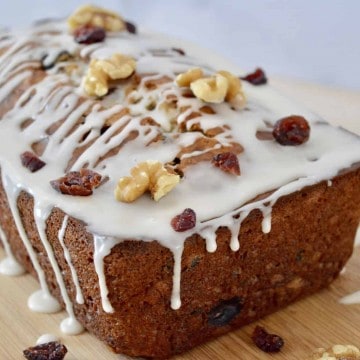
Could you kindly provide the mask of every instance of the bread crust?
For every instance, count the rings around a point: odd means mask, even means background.
[[[78,275],[85,302],[82,306],[76,302],[76,290],[57,235],[65,215],[60,209],[54,208],[47,221],[46,233],[62,272],[78,320],[91,332],[108,344],[115,352],[148,358],[164,359],[186,351],[200,344],[251,322],[275,311],[330,284],[337,276],[352,253],[353,241],[360,217],[360,193],[354,189],[360,187],[360,168],[356,167],[334,178],[330,187],[325,181],[280,198],[273,207],[271,232],[265,235],[261,229],[262,213],[258,210],[252,211],[242,224],[239,237],[240,248],[236,253],[229,248],[230,234],[228,228],[219,228],[217,232],[218,251],[211,253],[206,251],[204,240],[196,234],[186,240],[181,267],[181,291],[182,305],[179,310],[172,310],[170,304],[173,269],[173,257],[171,252],[156,241],[147,242],[130,239],[119,243],[104,260],[106,281],[109,291],[109,298],[115,313],[107,313],[102,309],[98,280],[93,261],[93,236],[87,231],[84,223],[70,216],[64,239]],[[64,305],[54,274],[38,235],[34,221],[32,196],[21,191],[17,203],[24,227],[44,270],[51,293]],[[11,248],[16,258],[32,275],[36,275],[12,218],[2,184],[0,190],[0,224],[8,237]]]

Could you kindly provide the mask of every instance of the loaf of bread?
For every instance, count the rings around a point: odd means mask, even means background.
[[[260,69],[246,76],[224,60],[197,47],[148,32],[137,32],[135,27],[116,14],[93,6],[83,6],[66,20],[41,21],[25,31],[2,32],[0,36],[0,165],[1,169],[0,208],[1,241],[8,257],[0,264],[0,272],[18,274],[24,269],[38,278],[41,289],[29,297],[28,305],[33,311],[54,312],[64,307],[69,315],[59,326],[64,333],[75,334],[86,328],[118,353],[161,360],[183,352],[279,309],[326,286],[335,279],[352,253],[354,237],[360,218],[360,138],[342,129],[333,127],[315,115],[275,92],[266,83],[266,76]]]

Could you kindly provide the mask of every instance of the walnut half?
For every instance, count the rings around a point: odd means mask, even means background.
[[[129,203],[134,201],[141,196],[147,191],[149,191],[155,201],[158,201],[178,184],[180,180],[180,176],[169,172],[163,165],[163,164],[157,161],[146,161],[140,163],[131,169],[131,176],[121,178],[119,181],[115,190],[115,196],[116,200]]]
[[[215,76],[205,78],[201,78],[191,83],[190,87],[194,95],[198,98],[206,102],[213,103],[220,103],[224,101],[228,91],[229,85],[227,78],[220,74],[213,75]]]
[[[74,30],[81,26],[85,25],[92,26],[101,27],[108,31],[122,31],[126,29],[126,24],[120,15],[114,12],[98,7],[91,5],[85,5],[78,8],[68,19],[68,24],[71,30]]]
[[[222,70],[209,77],[205,77],[202,68],[193,68],[185,72],[178,75],[175,81],[179,87],[190,87],[191,91],[197,98],[209,103],[221,103],[225,101],[236,107],[241,108],[246,104],[246,98],[242,89],[242,85],[240,79],[229,72]]]
[[[109,80],[116,80],[125,79],[131,76],[134,72],[136,68],[136,61],[132,58],[128,56],[117,53],[114,53],[111,58],[98,60],[99,59],[91,59],[87,73],[84,80],[84,89],[87,94],[91,96],[103,96],[107,94],[109,90]]]

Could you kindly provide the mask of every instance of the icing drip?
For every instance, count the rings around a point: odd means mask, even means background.
[[[28,305],[29,309],[35,312],[44,313],[55,313],[61,310],[61,306],[57,300],[47,291],[42,289],[39,290],[32,293],[28,299]]]
[[[234,221],[232,226],[230,228],[231,232],[231,236],[230,247],[233,251],[237,251],[240,249],[240,245],[239,236],[242,222],[243,222],[248,215],[250,211],[242,211],[241,213],[236,216],[237,217],[238,217],[237,221]]]
[[[43,334],[37,339],[36,344],[36,345],[45,344],[49,342],[55,342],[59,341],[59,337],[55,335],[51,334]]]
[[[59,241],[62,247],[64,252],[64,256],[69,266],[74,284],[76,289],[76,299],[77,303],[82,304],[84,304],[84,300],[82,292],[80,286],[78,277],[76,271],[72,262],[71,256],[64,242],[64,237],[68,222],[68,215],[65,215],[63,221],[61,228],[59,231],[58,236]]]
[[[175,310],[179,309],[181,306],[180,286],[181,280],[181,262],[183,250],[183,246],[173,250],[174,261],[173,282],[173,286],[171,298],[171,308]]]
[[[356,247],[360,246],[360,225],[357,230],[356,236],[355,239],[354,246]]]
[[[121,241],[114,238],[110,238],[99,236],[94,234],[94,264],[97,275],[98,275],[100,292],[102,305],[104,311],[110,313],[115,312],[108,298],[108,290],[104,270],[104,258],[111,253],[113,247]]]
[[[263,217],[262,225],[262,229],[263,233],[267,234],[268,233],[271,231],[271,216],[273,203],[271,206],[267,206],[262,209]]]
[[[360,291],[358,291],[350,295],[348,295],[344,297],[340,300],[340,303],[348,305],[353,304],[360,304]]]
[[[74,316],[75,315],[73,315],[61,321],[60,328],[63,333],[67,335],[76,335],[80,334],[84,331],[84,327],[78,322]]]
[[[49,260],[55,275],[56,280],[58,284],[62,298],[65,304],[65,307],[69,317],[62,321],[60,328],[65,333],[71,335],[77,334],[83,331],[83,328],[80,323],[76,320],[75,315],[73,309],[73,305],[71,300],[67,292],[65,283],[62,274],[61,270],[55,256],[53,249],[48,240],[46,234],[46,221],[51,211],[52,207],[47,204],[44,204],[40,202],[35,202],[34,209],[34,215],[35,221],[40,238],[43,245],[46,251]]]
[[[5,250],[6,256],[6,258],[0,261],[0,273],[4,275],[13,276],[17,276],[22,275],[25,271],[25,270],[18,262],[15,258],[8,242],[7,237],[2,228],[0,226],[0,237]]]
[[[12,183],[9,177],[5,175],[6,171],[3,167],[2,170],[2,182],[7,198],[11,212],[20,236],[27,251],[34,268],[37,274],[40,283],[41,289],[30,296],[28,300],[28,305],[30,309],[36,312],[42,312],[51,313],[59,311],[61,307],[57,300],[51,295],[46,282],[45,275],[38,261],[37,256],[28,238],[22,223],[17,205],[17,200],[21,189],[19,187]]]
[[[340,300],[340,303],[348,305],[349,304],[360,304],[360,290],[352,294],[348,295],[344,297]],[[354,247],[358,247],[360,244],[360,227],[359,225],[355,238]],[[341,272],[340,275],[344,274],[346,271],[345,267],[344,267]]]

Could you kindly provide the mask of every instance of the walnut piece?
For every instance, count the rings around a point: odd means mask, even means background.
[[[180,180],[180,176],[169,172],[159,161],[147,161],[140,163],[131,169],[131,176],[121,178],[119,181],[115,190],[115,197],[118,201],[130,203],[134,201],[141,196],[147,191],[149,191],[155,201],[158,201],[178,184]]]
[[[225,77],[228,81],[229,85],[225,100],[235,106],[242,107],[244,106],[246,102],[246,98],[243,91],[242,90],[242,85],[240,79],[229,72],[227,71],[222,70],[217,73]]]
[[[68,19],[68,24],[71,30],[74,30],[79,27],[85,25],[101,27],[108,31],[122,31],[126,29],[126,25],[125,22],[120,15],[114,12],[98,7],[91,5],[85,5],[78,8]]]
[[[246,104],[246,98],[242,89],[241,80],[229,72],[223,70],[219,71],[214,75],[210,77],[205,77],[202,68],[192,68],[186,72],[178,75],[175,81],[178,86],[183,87],[189,87],[197,98],[210,103],[219,103],[226,101],[232,105],[241,108]]]
[[[359,360],[360,358],[360,350],[356,347],[352,345],[334,345],[333,347],[327,350],[326,350],[322,348],[318,349],[312,356],[307,359],[309,360],[346,360]]]
[[[202,78],[192,82],[190,85],[191,90],[196,97],[206,102],[215,103],[220,103],[224,101],[229,89],[229,83],[226,77],[220,74],[217,74],[211,77]]]
[[[110,80],[119,80],[128,78],[133,74],[136,68],[136,61],[132,58],[128,56],[117,53],[112,55],[112,57],[108,59],[91,59],[87,73],[84,79],[84,90],[88,95],[101,97],[107,94],[109,90],[109,84]]]
[[[187,72],[179,74],[175,80],[177,85],[181,87],[189,87],[191,83],[199,79],[204,77],[204,74],[201,68],[192,68],[187,71]]]

